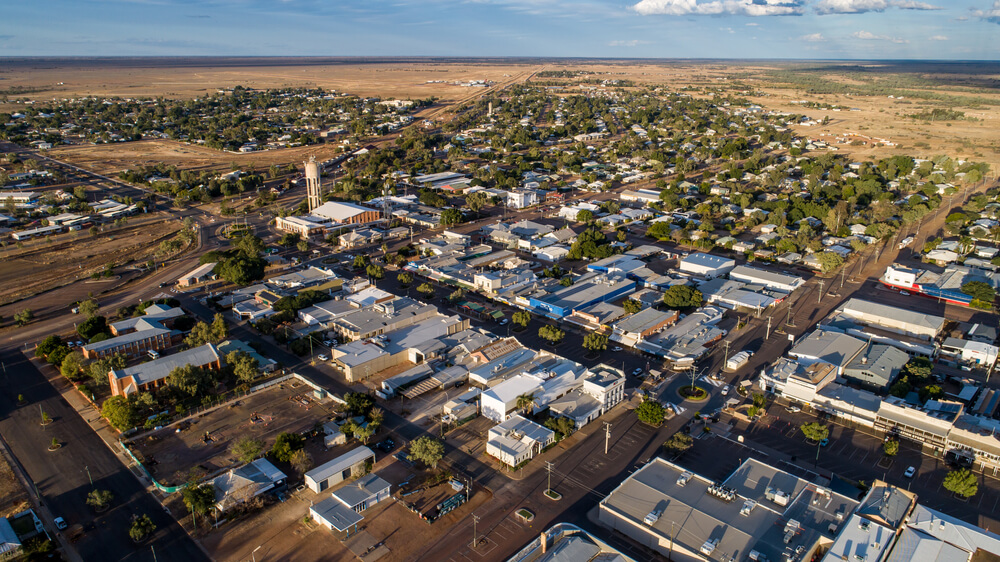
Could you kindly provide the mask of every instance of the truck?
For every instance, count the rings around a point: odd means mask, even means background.
[[[899,242],[898,247],[900,250],[910,245],[914,240],[913,236],[908,236]]]

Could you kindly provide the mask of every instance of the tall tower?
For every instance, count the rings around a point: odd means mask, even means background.
[[[322,204],[322,190],[319,169],[314,157],[310,156],[309,161],[304,163],[308,203],[308,208],[310,212]]]

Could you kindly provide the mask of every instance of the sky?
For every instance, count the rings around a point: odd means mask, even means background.
[[[0,56],[509,56],[534,57],[859,59],[1000,60],[1000,0],[296,0],[37,0],[7,3],[0,27]]]

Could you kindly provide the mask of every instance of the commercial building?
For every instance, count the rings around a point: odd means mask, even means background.
[[[187,287],[210,280],[215,279],[213,271],[218,262],[210,262],[202,265],[177,279],[177,285],[181,287]]]
[[[973,281],[980,281],[996,289],[1000,289],[1000,275],[993,271],[970,266],[950,265],[940,274],[931,271],[904,267],[897,264],[891,264],[879,280],[883,284],[889,287],[933,298],[952,304],[967,306],[972,304],[973,297],[963,292],[961,288],[966,283]]]
[[[206,344],[201,346],[120,370],[112,370],[108,374],[112,395],[123,396],[140,391],[148,391],[163,385],[166,379],[174,369],[191,365],[201,369],[217,370],[221,369],[222,363],[221,355],[213,344]]]
[[[304,475],[305,483],[314,492],[319,493],[349,478],[366,473],[375,460],[375,453],[366,447],[362,446],[323,464],[311,470]]]
[[[544,532],[515,555],[508,559],[507,562],[636,562],[632,559],[589,533],[573,525],[565,523],[558,523]]]
[[[376,302],[367,308],[361,308],[333,319],[327,328],[348,341],[356,341],[382,335],[427,319],[437,315],[437,308],[432,305],[426,304],[404,297],[400,297],[380,302]]]
[[[726,336],[726,330],[717,327],[718,322],[723,319],[723,309],[712,306],[704,306],[690,314],[672,326],[637,343],[635,347],[640,350],[670,360],[675,368],[687,367],[707,352],[711,346]]]
[[[856,383],[866,388],[879,392],[886,391],[898,375],[903,366],[910,360],[910,355],[896,348],[885,345],[878,344],[868,346],[859,354],[847,364],[843,371],[843,378]]]
[[[680,271],[694,275],[707,278],[713,278],[722,276],[728,273],[735,268],[736,264],[734,259],[703,253],[694,253],[680,259],[679,267]]]
[[[615,323],[613,327],[614,340],[629,346],[634,346],[639,342],[661,331],[675,323],[679,317],[679,313],[675,311],[664,311],[653,308],[646,308],[638,312],[626,317]]]
[[[502,423],[495,426],[489,430],[486,446],[486,452],[509,466],[514,467],[532,458],[556,440],[554,432],[519,415],[514,415]]]
[[[537,312],[554,318],[561,319],[569,315],[575,310],[585,308],[597,303],[617,300],[625,297],[636,291],[636,282],[621,275],[608,275],[592,272],[583,275],[576,279],[572,285],[566,287],[556,284],[548,290],[540,290],[528,296],[528,305]]]
[[[798,560],[809,560],[819,549],[832,543],[858,502],[831,490],[752,459],[744,461],[725,481],[718,483],[656,457],[626,479],[599,504],[600,523],[675,561],[730,560],[784,560],[786,555]]]
[[[929,341],[934,339],[944,328],[945,321],[943,317],[914,311],[856,298],[851,298],[837,311],[863,325],[875,327],[898,334],[913,336]]]
[[[940,354],[942,358],[947,358],[966,365],[975,365],[988,368],[996,363],[1000,349],[996,346],[988,343],[948,337],[940,345]]]
[[[849,363],[857,357],[866,346],[865,342],[842,333],[818,329],[798,341],[787,354],[802,364],[807,366],[813,363],[820,362],[828,363],[837,367],[837,375],[841,376]]]
[[[169,307],[157,304],[146,307],[144,315],[110,323],[109,328],[114,337],[136,332],[154,329],[172,328],[176,318],[184,315],[184,311],[177,307]]]
[[[279,217],[275,218],[275,227],[282,231],[299,234],[303,238],[323,236],[330,230],[355,225],[369,224],[381,220],[381,215],[380,211],[345,202],[326,202],[312,210],[308,215],[301,216]]]
[[[730,279],[743,282],[749,284],[755,284],[762,285],[770,289],[780,291],[786,293],[790,293],[802,286],[805,282],[803,278],[774,271],[741,265],[732,269],[729,274]]]

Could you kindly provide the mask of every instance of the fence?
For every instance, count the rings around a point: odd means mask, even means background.
[[[153,484],[158,490],[167,494],[171,494],[183,489],[187,483],[177,486],[170,487],[160,484],[145,467],[134,455],[125,443],[121,442],[122,449],[133,462],[141,469],[144,474]]]

